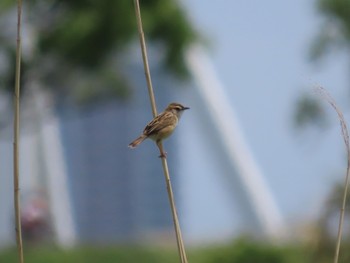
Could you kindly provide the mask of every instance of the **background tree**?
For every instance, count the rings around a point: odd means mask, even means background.
[[[350,0],[316,0],[316,7],[323,20],[318,34],[315,38],[311,47],[310,54],[310,58],[311,62],[316,63],[326,56],[336,51],[338,52],[342,52],[350,58]],[[308,124],[314,124],[317,126],[324,126],[326,119],[325,111],[317,99],[307,94],[303,94],[299,97],[296,109],[294,121],[298,127],[302,127]]]
[[[53,0],[49,1],[35,0],[27,2],[25,7],[24,34],[24,42],[30,42],[30,50],[23,50],[23,69],[24,79],[34,79],[46,87],[50,87],[56,94],[69,96],[84,93],[86,97],[103,98],[114,96],[120,97],[127,95],[127,81],[118,68],[122,67],[118,62],[118,57],[129,44],[135,41],[137,32],[135,15],[132,1],[115,1],[111,0],[93,1],[78,0],[74,1],[65,0],[61,1]],[[182,77],[186,76],[187,71],[183,59],[185,49],[195,38],[194,31],[176,0],[146,0],[141,2],[145,31],[150,42],[162,45],[164,54],[164,64],[172,72]],[[12,18],[14,9],[13,1],[3,0],[0,4],[0,23],[4,23],[4,30],[0,34],[0,58],[5,62],[6,66],[0,70],[1,77],[4,81],[0,83],[0,87],[10,91],[13,83],[14,40],[11,29],[15,30],[15,23]],[[24,89],[28,82],[24,81]]]

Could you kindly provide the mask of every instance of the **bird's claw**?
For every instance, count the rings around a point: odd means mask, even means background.
[[[161,152],[161,155],[160,153],[159,158],[167,158],[167,153],[165,152]]]

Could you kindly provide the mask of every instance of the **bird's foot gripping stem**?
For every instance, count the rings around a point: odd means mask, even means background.
[[[163,146],[160,141],[156,143],[158,144],[157,145],[159,149],[160,153],[159,158],[167,158],[167,153],[164,151]]]

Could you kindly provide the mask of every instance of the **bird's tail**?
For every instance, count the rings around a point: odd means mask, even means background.
[[[142,135],[133,141],[128,145],[128,147],[133,148],[137,147],[138,145],[144,141],[147,137],[147,136],[143,134],[144,135]]]

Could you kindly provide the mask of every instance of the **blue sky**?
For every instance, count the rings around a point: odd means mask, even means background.
[[[334,119],[330,120],[327,130],[317,130],[298,131],[293,128],[293,114],[298,96],[303,92],[312,92],[312,87],[319,84],[329,91],[347,115],[347,83],[346,72],[347,68],[346,57],[341,53],[332,54],[317,65],[310,63],[308,56],[311,44],[321,27],[321,17],[317,14],[314,1],[292,1],[211,1],[190,0],[182,1],[190,18],[209,44],[208,51],[219,77],[227,90],[251,149],[288,224],[296,224],[317,218],[320,213],[323,202],[335,182],[343,180],[346,166],[344,146],[340,133],[339,123],[330,107],[326,107]]]

